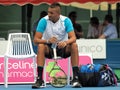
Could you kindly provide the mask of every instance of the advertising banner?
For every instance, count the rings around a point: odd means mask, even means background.
[[[81,39],[77,40],[77,41],[79,53],[86,53],[84,54],[88,53],[92,53],[93,58],[96,59],[106,59],[106,39]]]
[[[33,60],[30,58],[22,60],[9,59],[8,68],[8,83],[11,84],[18,84],[29,83],[27,84],[31,83],[34,83],[33,66],[34,66],[33,64]],[[80,59],[79,61],[79,65],[81,64],[85,64],[92,63],[91,57],[89,55],[85,54],[80,54],[79,59]],[[4,73],[5,75],[4,70],[4,57],[0,57],[0,84],[3,84],[4,82]],[[67,59],[62,59],[58,60],[58,65],[64,70],[67,75],[68,71],[68,59],[71,59],[69,58],[65,58]],[[48,75],[54,63],[55,62],[51,59],[46,59],[46,82],[49,82]],[[72,69],[70,66],[70,76],[72,76]],[[37,63],[36,66],[37,68]],[[37,73],[36,74],[37,76]]]

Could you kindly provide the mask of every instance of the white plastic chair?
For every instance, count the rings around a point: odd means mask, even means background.
[[[67,85],[70,85],[70,75],[71,65],[71,61],[69,56],[68,59],[68,66],[67,79]],[[45,61],[44,70],[44,74],[43,78],[45,82],[45,88],[46,86],[46,66],[47,68],[46,63]],[[61,60],[62,58],[61,57],[57,57],[57,60]],[[47,59],[47,58],[46,57],[46,59]]]
[[[34,67],[34,81],[36,78],[35,79],[36,75],[36,66],[35,68],[36,64],[36,56],[34,52],[33,51],[31,39],[29,33],[10,33],[8,39],[7,51],[6,52],[4,62],[4,84],[7,89],[8,85],[8,62],[9,58],[14,58],[16,60],[22,60],[27,58],[31,58],[33,59]]]

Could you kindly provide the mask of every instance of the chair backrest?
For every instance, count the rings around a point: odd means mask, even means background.
[[[33,51],[31,39],[29,33],[10,33],[8,37],[8,44],[7,51],[5,55],[9,56],[7,57],[18,58],[25,58],[35,55],[34,51]]]

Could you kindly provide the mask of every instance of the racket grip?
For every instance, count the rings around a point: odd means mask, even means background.
[[[56,48],[53,48],[54,58],[54,59],[58,59],[57,58]]]

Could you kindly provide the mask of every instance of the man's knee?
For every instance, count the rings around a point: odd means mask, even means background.
[[[45,45],[43,44],[38,44],[38,50],[42,50],[45,49]]]
[[[77,43],[72,43],[71,48],[74,49],[78,49],[78,47]]]

